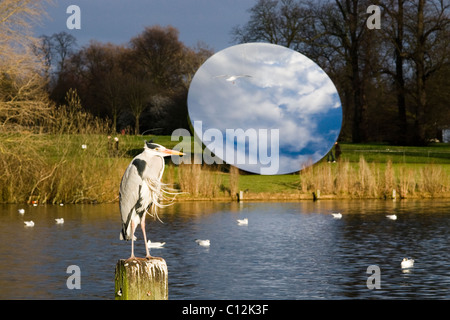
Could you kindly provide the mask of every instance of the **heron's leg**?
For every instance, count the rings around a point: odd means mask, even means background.
[[[136,226],[135,225],[133,220],[131,218],[131,255],[129,259],[135,259],[134,252],[134,234]]]
[[[149,251],[147,244],[147,240],[145,226],[145,222],[146,214],[144,213],[141,219],[141,227],[144,239],[144,242],[146,250],[146,256],[147,258],[151,257]]]
[[[145,215],[144,215],[141,221],[141,226],[144,238],[146,251],[146,259],[156,259],[164,261],[163,259],[159,257],[155,257],[151,256],[147,245],[147,241],[145,227]]]

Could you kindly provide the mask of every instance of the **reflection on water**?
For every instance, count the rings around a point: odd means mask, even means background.
[[[178,203],[164,210],[162,217],[164,224],[147,218],[147,231],[151,241],[166,241],[164,249],[152,249],[151,254],[162,257],[167,261],[169,272],[169,299],[336,299],[356,298],[363,299],[417,299],[421,298],[450,299],[450,258],[448,254],[450,218],[450,203],[443,200],[428,201],[332,201],[277,203],[234,203],[200,202]],[[127,258],[130,253],[130,243],[119,241],[120,221],[117,205],[102,205],[30,206],[2,205],[0,209],[1,232],[0,237],[0,299],[114,299],[114,268],[118,259]],[[367,267],[375,264],[381,269],[381,290],[367,289]],[[81,290],[69,290],[66,285],[69,275],[66,271],[69,265],[78,265],[81,271]],[[415,264],[411,270],[402,270],[399,265],[403,257],[414,258]],[[141,234],[137,228],[136,255],[145,255]],[[210,239],[212,245],[208,248],[199,246],[194,239]],[[342,219],[332,219],[331,211],[340,211],[343,215]],[[236,219],[248,218],[248,226],[238,225]],[[25,220],[34,220],[35,227],[24,227]],[[384,216],[395,213],[398,218],[395,222]],[[64,217],[64,224],[56,224],[54,219]],[[26,209],[23,216],[16,211],[22,207]]]

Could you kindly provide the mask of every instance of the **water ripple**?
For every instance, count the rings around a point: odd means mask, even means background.
[[[426,201],[340,201],[281,203],[178,203],[164,210],[162,216],[164,224],[147,219],[147,232],[152,241],[166,241],[165,249],[151,251],[155,255],[161,256],[167,261],[169,272],[169,299],[445,299],[450,299],[450,266],[448,230],[450,226],[450,203],[443,201]],[[3,204],[0,208],[0,220],[3,227],[0,237],[0,299],[114,299],[114,267],[118,259],[129,257],[130,243],[118,241],[120,221],[117,205],[50,206],[28,207],[24,216],[17,214],[18,206]],[[69,290],[66,285],[68,265],[79,265],[81,272],[81,290]],[[367,289],[367,268],[370,264],[379,266],[381,273],[381,290]],[[416,260],[415,266],[407,271],[400,269],[402,257],[410,257]],[[137,234],[136,254],[145,255],[139,228]],[[211,239],[210,248],[200,247],[193,241],[198,238]],[[235,219],[248,218],[249,226],[238,226]],[[25,228],[22,220],[35,220],[35,227]],[[343,215],[342,219],[332,219],[331,211],[340,211]],[[64,217],[64,225],[55,225],[55,217]],[[384,216],[395,213],[398,217],[395,222]]]

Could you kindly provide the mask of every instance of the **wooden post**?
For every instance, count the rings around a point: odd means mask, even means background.
[[[122,259],[117,262],[115,273],[115,300],[168,300],[168,271],[166,261],[160,258],[144,259],[139,258],[131,260],[126,260]]]

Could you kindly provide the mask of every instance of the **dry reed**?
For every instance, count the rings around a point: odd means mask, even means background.
[[[180,190],[187,193],[192,197],[202,197],[213,198],[218,196],[222,187],[222,177],[210,167],[206,165],[196,164],[180,164],[178,168],[178,178]]]
[[[396,190],[399,196],[403,198],[417,196],[436,196],[450,191],[450,176],[438,165],[430,164],[422,166],[418,166],[410,167],[405,164],[401,164],[396,170],[389,159],[386,164],[367,163],[365,159],[361,156],[359,162],[353,165],[349,162],[345,160],[341,161],[336,164],[330,164],[323,162],[310,167],[304,168],[300,173],[299,192],[305,194],[320,191],[320,195],[333,195],[346,198],[387,198],[392,197],[393,190]]]
[[[69,90],[66,99],[67,105],[53,110],[42,124],[41,129],[35,130],[22,127],[20,131],[14,132],[9,128],[1,128],[0,133],[0,202],[29,202],[35,199],[41,203],[112,201],[117,198],[117,186],[120,180],[117,169],[121,164],[121,159],[107,157],[107,141],[108,123],[100,120],[84,112],[81,107],[80,101],[75,91]]]

